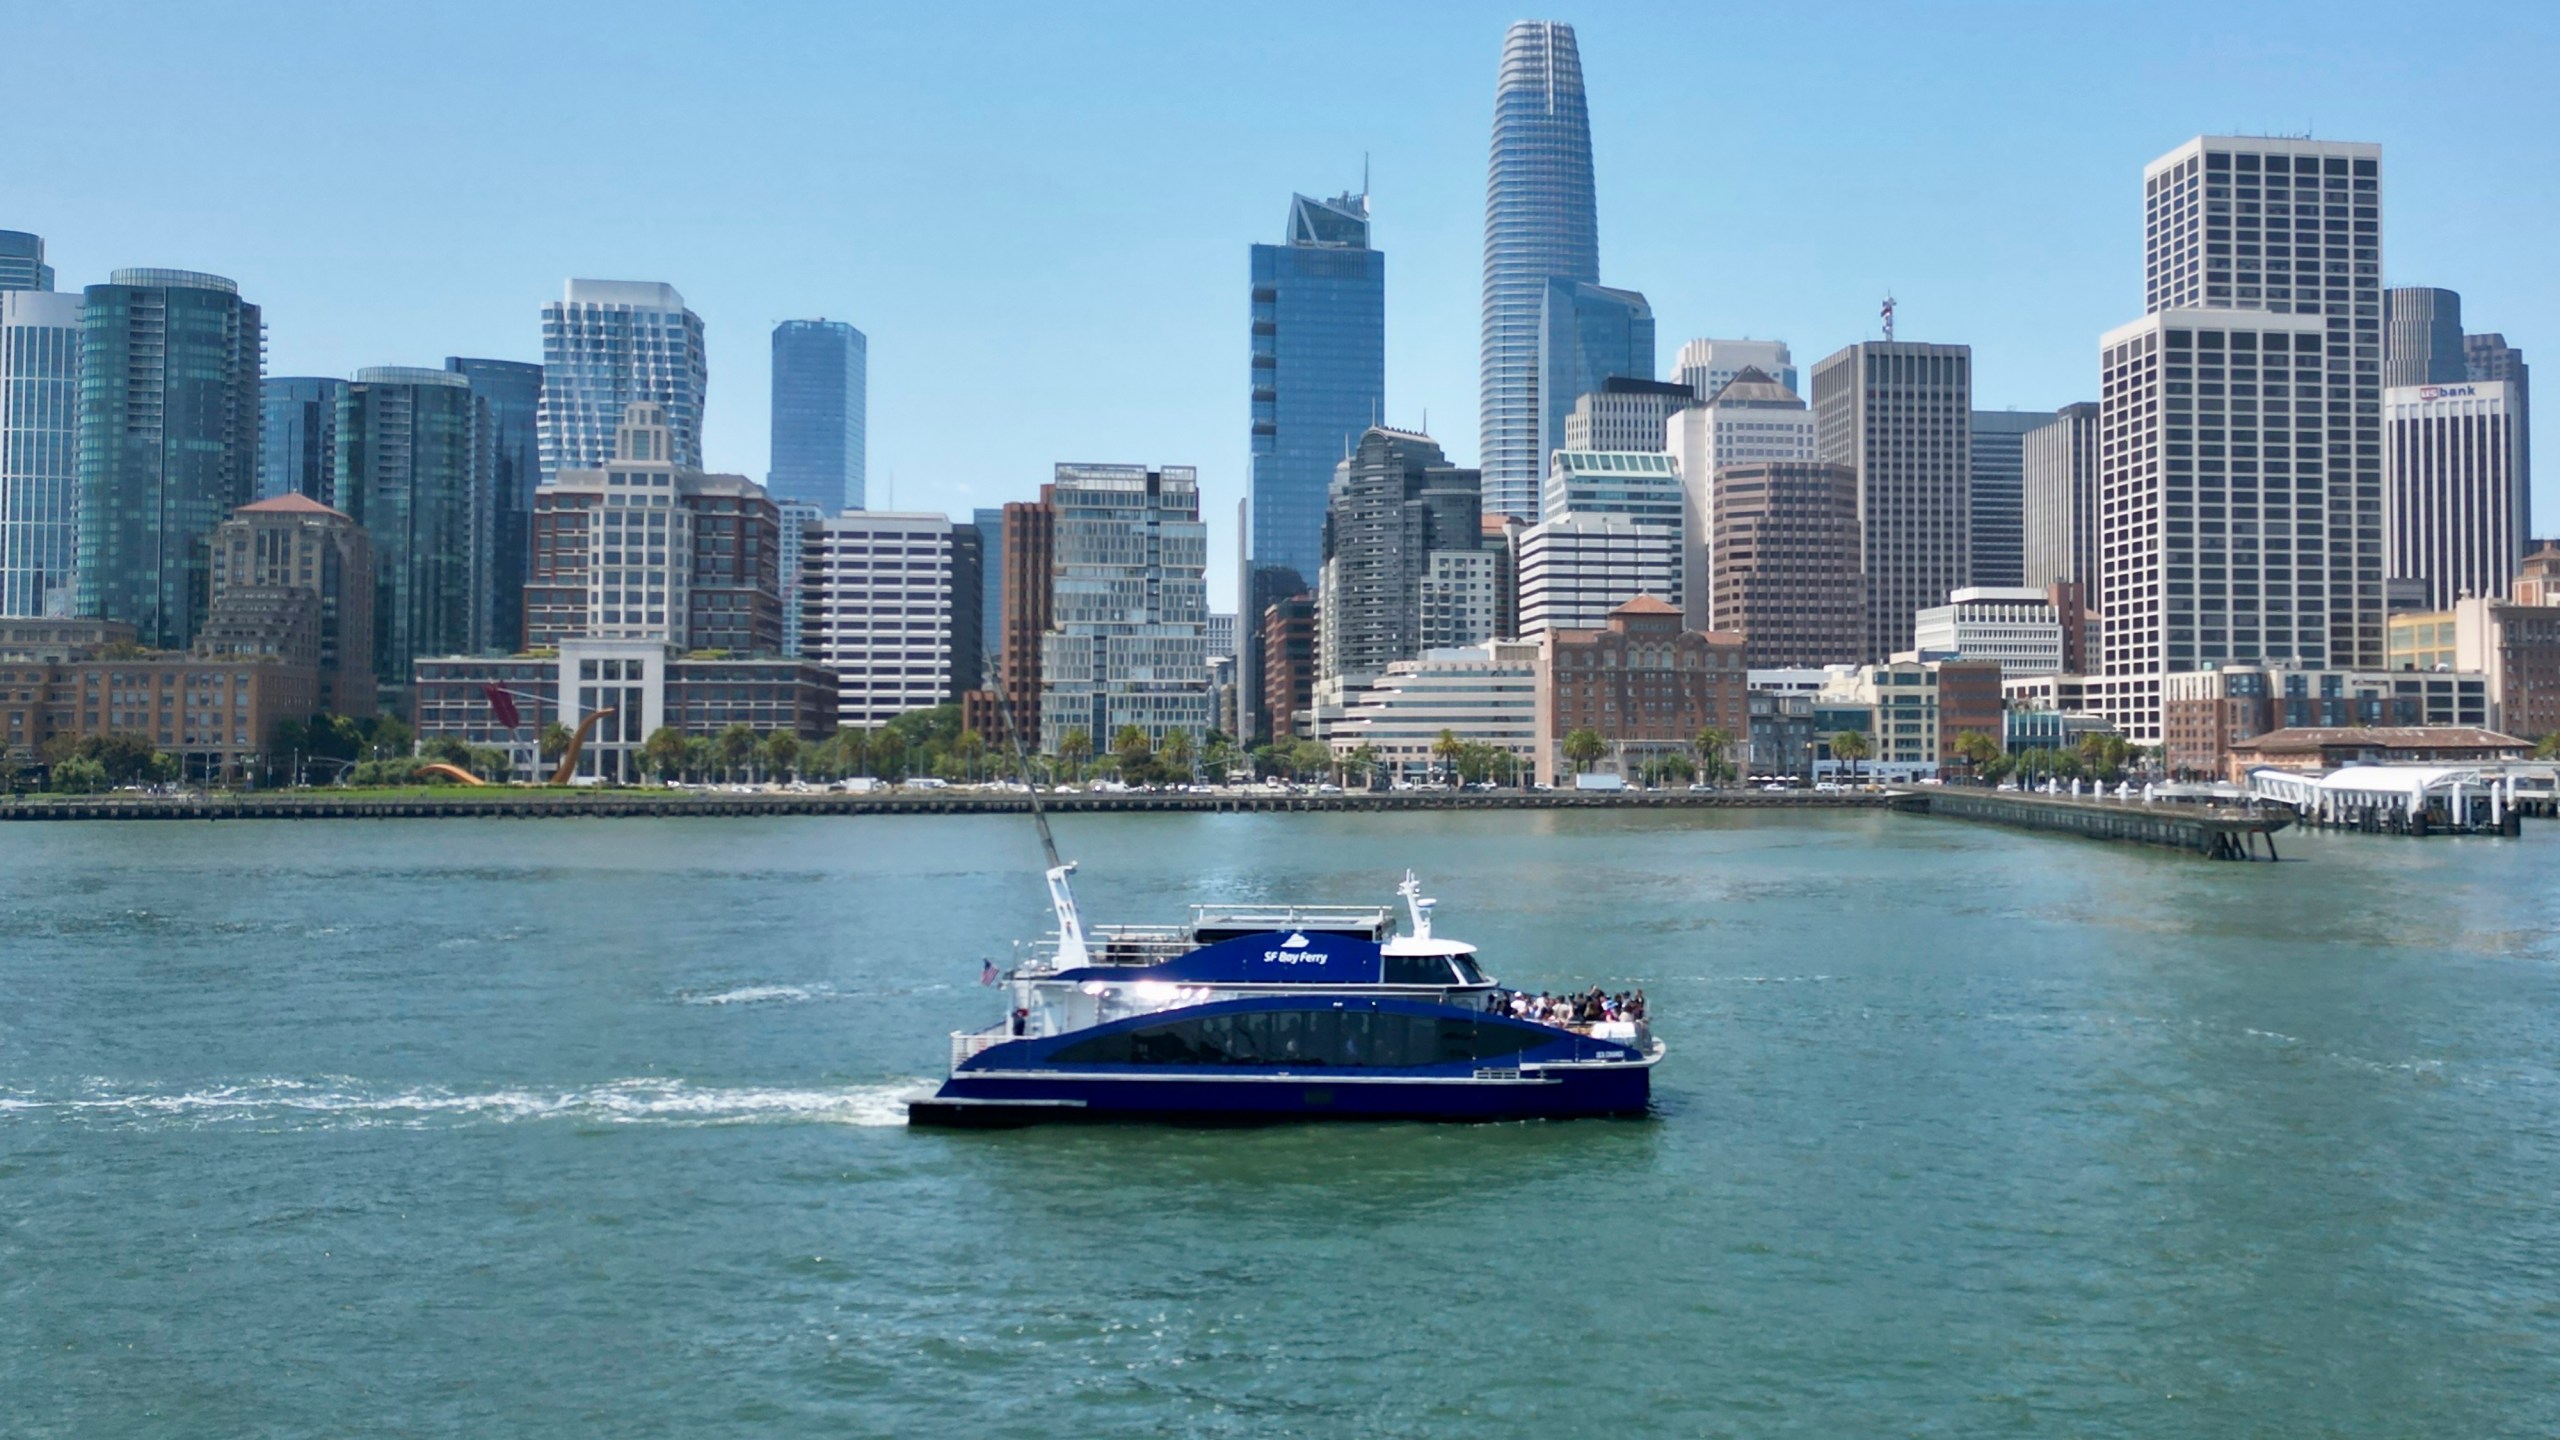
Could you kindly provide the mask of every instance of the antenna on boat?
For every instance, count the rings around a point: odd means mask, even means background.
[[[1406,900],[1413,923],[1413,940],[1427,940],[1431,938],[1431,915],[1437,900],[1423,896],[1416,874],[1409,868],[1398,888],[1398,894]]]
[[[1012,698],[1001,685],[1001,677],[994,714],[1014,757],[1017,774],[1025,786],[1047,867],[1045,875],[1058,925],[1058,944],[1054,963],[1060,969],[1080,968],[1089,963],[1089,954],[1069,879],[1076,865],[1061,860],[1045,810],[1041,785],[1032,773],[1018,725],[1014,721]],[[992,668],[993,654],[985,658]]]

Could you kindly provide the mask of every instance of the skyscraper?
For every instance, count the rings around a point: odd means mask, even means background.
[[[416,658],[473,652],[489,646],[490,513],[483,409],[467,377],[441,369],[382,366],[358,371],[339,407],[336,494],[371,542],[374,566],[374,669],[380,689],[389,696],[405,694]]]
[[[992,689],[1000,685],[1001,663],[996,659],[1001,648],[1004,610],[1003,587],[1006,548],[1004,507],[974,507],[970,521],[978,533],[981,555],[979,613],[980,619],[978,669],[981,687]],[[1000,737],[987,736],[993,745]]]
[[[698,470],[702,463],[701,424],[708,382],[703,325],[674,287],[662,283],[570,279],[561,298],[543,309],[544,371],[538,423],[541,483],[548,485],[563,469],[593,469],[609,464],[626,407],[638,401],[662,406],[676,465]]]
[[[1373,426],[1338,468],[1330,493],[1319,594],[1317,704],[1321,710],[1340,706],[1349,692],[1370,683],[1394,661],[1419,658],[1424,643],[1424,598],[1436,555],[1475,555],[1484,547],[1479,472],[1449,465],[1442,447],[1425,435]]]
[[[329,506],[334,500],[337,412],[349,382],[333,377],[266,377],[261,384],[262,427],[257,493],[261,500],[294,493]]]
[[[2331,329],[2322,315],[2176,307],[2119,328],[2103,337],[2099,604],[2102,617],[2102,678],[2094,688],[2100,709],[2129,738],[2146,745],[2161,740],[2162,675],[2238,663],[2285,663],[2311,668],[2366,668],[2336,653],[2334,613],[2360,602],[2355,592],[2332,583],[2335,555],[2362,542],[2332,525],[2341,470],[2354,464],[2320,428],[2333,415],[2344,432],[2362,376],[2330,364]],[[2188,436],[2237,432],[2267,436],[2258,445],[2196,444]]]
[[[1281,566],[1311,576],[1320,564],[1326,498],[1335,466],[1367,427],[1381,421],[1384,405],[1384,253],[1372,248],[1366,195],[1345,194],[1327,202],[1294,195],[1285,244],[1251,246],[1251,388],[1250,559],[1253,566]]]
[[[489,505],[491,513],[490,574],[484,589],[489,618],[487,643],[511,649],[522,644],[522,596],[530,565],[530,522],[541,474],[538,436],[543,367],[527,362],[469,357],[446,357],[444,369],[464,376],[485,408],[484,417],[491,433],[487,448]]]
[[[175,649],[190,644],[202,620],[208,579],[208,537],[213,527],[255,497],[259,458],[263,337],[259,307],[242,302],[235,283],[219,276],[161,269],[126,269],[84,292],[78,536],[75,607],[80,614],[128,621],[146,646]]]
[[[866,507],[867,337],[846,322],[812,319],[783,321],[774,328],[771,341],[771,461],[766,488],[778,502],[795,501],[815,505],[832,514]]]
[[[1539,462],[1545,468],[1556,451],[1566,448],[1566,421],[1583,396],[1601,392],[1610,377],[1652,381],[1654,370],[1655,326],[1648,302],[1636,292],[1565,279],[1551,279],[1546,287],[1539,319],[1540,389]],[[1526,520],[1544,509],[1542,500],[1538,510],[1517,516]]]
[[[2201,136],[2152,161],[2145,169],[2147,312],[2181,308],[2258,310],[2321,317],[2329,339],[2322,353],[2332,378],[2325,388],[2338,407],[2324,415],[2326,609],[2330,630],[2327,664],[2375,670],[2384,666],[2384,483],[2381,428],[2382,340],[2380,146],[2356,142]],[[2297,403],[2288,420],[2305,414]]]
[[[1969,481],[1971,584],[1977,587],[2016,587],[2023,584],[2023,441],[2026,434],[2054,421],[2054,412],[1976,411],[1971,415]]]
[[[2384,388],[2457,384],[2469,378],[2459,293],[2448,289],[2421,287],[2395,287],[2383,291],[2383,349],[2382,384]]]
[[[1188,732],[1195,743],[1211,725],[1205,643],[1207,530],[1200,517],[1196,472],[1193,467],[1059,464],[1047,499],[1054,512],[1052,618],[1041,647],[1041,749],[1055,755],[1068,731],[1083,730],[1097,753],[1107,750],[1122,729],[1135,726],[1157,745],[1172,731]]]
[[[0,291],[0,616],[67,615],[71,602],[77,531],[79,410],[83,307],[81,296],[28,291]]]
[[[2040,588],[2067,581],[2093,589],[2098,570],[2099,404],[2078,402],[2063,407],[2049,422],[2021,439],[2022,586]]]
[[[1888,341],[1855,343],[1815,365],[1812,381],[1818,459],[1848,466],[1857,474],[1867,625],[1867,661],[1880,662],[1910,647],[1916,611],[1945,603],[1970,577],[1971,363],[1970,346]]]
[[[54,271],[44,260],[44,245],[41,237],[27,232],[0,230],[0,291],[28,291],[51,292],[55,287]]]
[[[2462,598],[2497,599],[2509,594],[2530,539],[2530,493],[2518,482],[2518,448],[2511,385],[2497,380],[2441,385],[2394,386],[2385,388],[2386,469],[2390,479],[2386,530],[2390,577],[2423,585],[2428,609],[2447,612]]]
[[[1675,460],[1660,452],[1587,452],[1560,449],[1552,458],[1543,518],[1519,533],[1517,544],[1518,636],[1601,628],[1617,607],[1639,593],[1681,606],[1684,568],[1682,484]]]
[[[1667,447],[1677,466],[1684,498],[1684,626],[1691,630],[1739,628],[1712,609],[1723,589],[1715,574],[1714,537],[1722,531],[1715,512],[1716,478],[1728,465],[1768,462],[1812,462],[1816,453],[1815,420],[1808,406],[1792,389],[1750,364],[1714,389],[1705,402],[1679,411],[1667,425]],[[1766,512],[1772,524],[1805,511],[1800,504],[1774,505]]]
[[[1706,628],[1743,634],[1749,667],[1768,668],[1856,664],[1866,652],[1867,624],[1859,566],[1861,547],[1856,476],[1848,467],[1801,459],[1745,459],[1716,467],[1712,477],[1713,534],[1709,539],[1713,626]]]
[[[1557,21],[1520,21],[1506,33],[1494,110],[1487,193],[1480,357],[1480,453],[1485,511],[1528,518],[1539,513],[1538,494],[1547,467],[1541,453],[1540,324],[1549,280],[1596,282],[1599,278],[1595,191],[1584,82],[1573,28]]]
[[[1710,399],[1745,368],[1757,369],[1792,392],[1802,394],[1798,375],[1786,342],[1774,340],[1741,340],[1702,338],[1685,342],[1676,356],[1676,378],[1694,390],[1701,401]]]
[[[2517,487],[2530,495],[2530,466],[2529,369],[2521,350],[2508,346],[2501,333],[2468,334],[2464,338],[2467,380],[2504,382],[2509,386],[2510,420],[2514,437]]]

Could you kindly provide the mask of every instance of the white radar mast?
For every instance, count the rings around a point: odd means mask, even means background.
[[[1411,938],[1418,941],[1429,940],[1431,936],[1431,915],[1437,900],[1423,896],[1416,874],[1409,868],[1396,892],[1406,900],[1411,917],[1413,933]]]

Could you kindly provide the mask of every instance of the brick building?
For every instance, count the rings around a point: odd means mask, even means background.
[[[1563,738],[1577,730],[1593,730],[1609,745],[1621,774],[1664,754],[1687,753],[1701,729],[1720,728],[1737,742],[1731,758],[1739,759],[1751,730],[1744,639],[1729,632],[1687,630],[1681,608],[1652,596],[1638,596],[1612,609],[1605,629],[1547,631],[1541,638],[1537,689],[1538,779],[1550,784],[1573,770],[1563,757]]]
[[[1263,614],[1260,638],[1267,732],[1275,740],[1296,734],[1293,717],[1312,708],[1316,663],[1317,626],[1316,597],[1312,592],[1302,592],[1270,605]]]

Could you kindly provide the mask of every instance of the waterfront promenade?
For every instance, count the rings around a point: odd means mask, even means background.
[[[25,797],[0,803],[0,821],[446,818],[618,818],[802,815],[995,814],[1028,812],[1031,798],[1022,792],[930,791],[747,793],[649,788],[602,790],[479,790],[458,787],[431,792],[277,792],[174,796]],[[1906,797],[1890,792],[1733,791],[1490,791],[1121,793],[1099,792],[1042,796],[1044,807],[1058,813],[1143,812],[1368,812],[1529,810],[1800,809],[1880,808]]]

